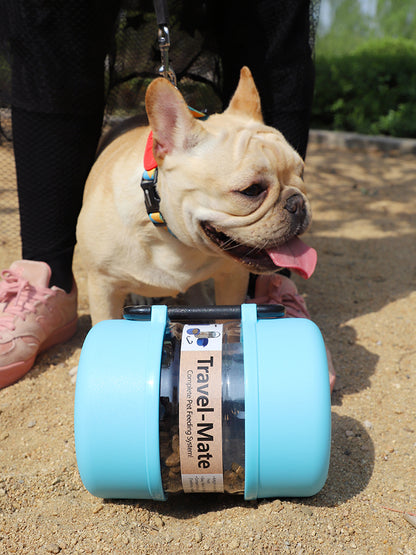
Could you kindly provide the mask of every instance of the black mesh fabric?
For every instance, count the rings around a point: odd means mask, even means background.
[[[73,249],[76,241],[75,234],[75,226],[81,206],[84,184],[95,157],[95,152],[101,129],[101,114],[95,117],[79,116],[72,114],[38,113],[13,107],[13,129],[19,204],[22,242],[22,255],[24,259],[46,261],[54,270],[53,282],[70,291],[72,283],[71,270]],[[44,130],[44,136],[39,141],[39,129]]]
[[[238,68],[244,65],[250,66],[261,97],[264,120],[267,124],[278,128],[301,155],[305,157],[309,122],[309,112],[312,100],[314,81],[314,72],[309,40],[309,2],[284,2],[265,0],[253,2],[249,0],[229,0],[221,3],[224,17],[220,19],[220,50],[222,58],[223,89],[225,100],[230,98],[237,84]]]
[[[79,211],[84,183],[92,163],[100,134],[104,109],[106,120],[144,113],[144,91],[160,65],[156,20],[152,2],[148,0],[4,0],[0,5],[1,46],[0,59],[0,99],[1,131],[0,155],[10,155],[6,140],[11,138],[10,105],[13,105],[13,130],[21,221],[22,252],[25,258],[47,260],[52,266],[54,283],[68,289],[77,215]],[[252,71],[261,95],[265,122],[280,129],[301,155],[305,157],[313,86],[312,48],[320,1],[293,0],[221,1],[175,0],[169,3],[171,48],[170,59],[178,79],[178,86],[190,106],[210,112],[221,110],[234,91],[241,66],[248,65]],[[0,171],[0,214],[7,210],[7,191],[14,176]]]
[[[83,114],[87,115],[101,111],[104,104],[103,73],[104,61],[112,40],[115,19],[119,11],[120,0],[96,0],[92,1],[78,0],[6,0],[9,44],[10,44],[12,73],[12,102],[14,106],[30,111],[45,113]]]

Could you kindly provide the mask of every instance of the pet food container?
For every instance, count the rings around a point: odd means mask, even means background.
[[[327,358],[322,336],[317,326],[308,319],[282,318],[285,310],[279,305],[245,304],[241,306],[188,308],[159,306],[126,308],[123,320],[102,321],[91,329],[82,348],[77,377],[75,401],[75,442],[78,468],[85,487],[94,495],[104,498],[129,498],[163,500],[172,493],[224,492],[242,494],[246,498],[313,496],[323,487],[328,473],[331,427],[330,398]],[[205,323],[224,319],[224,324]]]

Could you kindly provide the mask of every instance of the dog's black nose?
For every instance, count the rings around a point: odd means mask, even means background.
[[[289,213],[298,215],[299,216],[305,213],[305,202],[303,196],[300,194],[295,194],[290,197],[287,200],[284,207]]]

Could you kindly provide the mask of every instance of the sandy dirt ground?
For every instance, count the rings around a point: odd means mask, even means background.
[[[332,447],[329,474],[323,490],[312,498],[272,499],[247,502],[242,498],[216,494],[171,496],[167,502],[127,501],[106,501],[92,496],[84,488],[77,471],[73,430],[73,406],[75,386],[69,371],[77,366],[83,340],[90,326],[84,273],[77,261],[75,267],[80,293],[80,329],[72,340],[39,356],[33,370],[19,382],[0,392],[0,554],[46,554],[106,553],[123,554],[229,553],[416,554],[416,530],[399,511],[416,512],[416,157],[372,150],[349,150],[310,144],[306,176],[314,213],[314,224],[306,240],[318,250],[319,260],[316,272],[308,282],[296,280],[315,322],[320,326],[332,353],[338,377],[332,400]],[[0,260],[3,267],[19,255],[12,240],[3,234]],[[1,218],[16,217],[12,212],[2,212]]]

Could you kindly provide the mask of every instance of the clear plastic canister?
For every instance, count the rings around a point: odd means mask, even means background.
[[[221,385],[221,405],[220,409],[221,419],[221,480],[216,483],[196,479],[196,491],[224,491],[228,493],[244,494],[245,425],[245,407],[243,349],[241,341],[241,327],[239,322],[232,321],[221,325],[221,368],[215,370],[220,373]],[[163,345],[160,387],[160,445],[161,467],[163,488],[166,493],[184,492],[181,467],[180,446],[181,441],[188,447],[187,452],[193,446],[194,452],[191,457],[197,457],[199,452],[203,461],[207,460],[208,454],[198,451],[198,446],[203,449],[208,447],[207,438],[213,442],[211,430],[206,431],[207,426],[197,422],[191,428],[191,432],[187,434],[190,425],[180,426],[179,418],[180,408],[180,375],[182,334],[185,327],[180,324],[173,324],[171,335],[166,337]],[[196,403],[198,399],[198,388],[195,388],[196,398],[192,405],[189,399],[181,399],[193,408],[193,415],[196,415]],[[201,326],[197,325],[190,330],[193,335],[197,331],[201,336]],[[198,444],[198,423],[200,427],[202,439]],[[201,476],[210,469],[201,468]],[[207,391],[203,384],[199,389],[203,392]],[[186,369],[182,376],[186,380]]]

